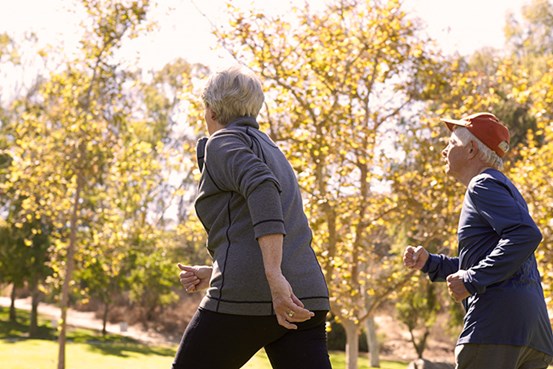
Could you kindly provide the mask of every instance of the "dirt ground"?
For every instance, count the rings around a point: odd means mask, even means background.
[[[377,331],[381,342],[381,358],[386,359],[398,359],[406,361],[411,361],[417,358],[416,352],[410,340],[410,336],[408,330],[399,322],[389,315],[381,315],[374,318],[378,327]],[[451,337],[449,333],[445,332],[444,328],[447,318],[446,316],[440,316],[435,325],[432,329],[428,339],[427,346],[423,354],[424,358],[433,362],[439,362],[454,363],[454,353],[455,337]]]
[[[379,315],[375,320],[378,327],[377,332],[381,342],[381,358],[392,360],[397,359],[407,361],[416,359],[416,353],[410,341],[409,333],[401,324],[388,315]],[[443,326],[447,317],[441,317],[437,322],[429,338],[424,354],[425,358],[434,362],[453,362],[454,339],[443,332]],[[114,324],[110,323],[106,326],[108,333],[119,334],[133,338],[149,344],[162,345],[176,348],[178,343],[178,337],[167,337],[153,331],[147,331],[140,325]],[[73,326],[101,330],[102,326],[101,320],[97,318],[94,312],[85,312],[68,309],[68,325]],[[55,322],[60,316],[59,308],[42,302],[39,306],[39,313],[49,317]],[[26,310],[31,309],[30,298],[17,299],[15,303],[16,308]],[[9,297],[0,297],[0,306],[8,307],[10,303]]]
[[[139,325],[129,326],[125,325],[108,323],[106,329],[109,333],[118,334],[137,339],[145,343],[160,344],[174,344],[168,341],[163,336],[154,332],[147,332]],[[102,330],[102,321],[95,316],[95,312],[87,312],[77,311],[73,309],[68,309],[67,320],[69,326],[86,328],[98,330]],[[47,316],[51,318],[53,322],[57,322],[60,316],[60,309],[56,306],[44,303],[40,303],[38,307],[39,314]],[[16,308],[29,311],[31,308],[31,298],[24,299],[16,299],[15,304]],[[0,297],[0,306],[9,307],[10,301],[10,297]]]

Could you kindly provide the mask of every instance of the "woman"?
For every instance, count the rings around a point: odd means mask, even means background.
[[[331,369],[326,343],[325,320],[329,308],[328,291],[321,269],[311,246],[312,234],[303,210],[301,196],[295,174],[284,155],[268,136],[260,131],[256,118],[263,104],[264,96],[259,79],[246,69],[235,66],[214,74],[209,79],[202,95],[205,105],[205,119],[210,138],[200,140],[197,148],[199,165],[202,172],[195,205],[197,214],[208,234],[207,248],[213,260],[213,266],[186,266],[179,264],[181,281],[187,292],[208,289],[198,309],[185,331],[173,364],[173,369],[222,369],[241,368],[259,349],[264,348],[274,369]]]

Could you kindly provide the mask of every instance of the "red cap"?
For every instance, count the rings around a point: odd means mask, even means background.
[[[441,121],[445,122],[449,130],[454,131],[454,125],[466,127],[470,132],[487,146],[499,155],[499,157],[503,157],[510,147],[510,135],[507,127],[496,117],[493,114],[485,112],[480,112],[464,117],[460,120],[450,119],[441,119]]]

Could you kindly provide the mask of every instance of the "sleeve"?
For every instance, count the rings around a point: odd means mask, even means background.
[[[458,271],[459,267],[459,259],[455,257],[455,258],[448,257],[443,255],[430,254],[428,259],[421,271],[428,274],[431,281],[436,282],[442,282],[446,280],[447,276],[454,273]]]
[[[513,193],[507,184],[491,178],[475,181],[473,186],[469,187],[468,195],[480,214],[499,236],[499,241],[489,254],[476,265],[468,269],[464,281],[467,290],[472,293],[484,293],[487,286],[503,281],[511,277],[534,252],[541,241],[542,235],[529,213],[525,202],[518,192]]]
[[[208,140],[205,152],[205,169],[215,185],[222,191],[231,191],[241,194],[247,202],[256,238],[268,234],[286,234],[284,226],[284,220],[280,195],[281,190],[280,183],[271,170],[255,153],[250,146],[248,137],[240,132],[232,132],[223,130],[216,133]]]

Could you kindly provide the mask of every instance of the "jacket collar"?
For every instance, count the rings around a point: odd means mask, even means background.
[[[240,117],[233,120],[228,124],[224,127],[226,128],[239,127],[251,127],[257,129],[259,129],[259,125],[257,122],[255,117],[247,116],[243,117]]]

